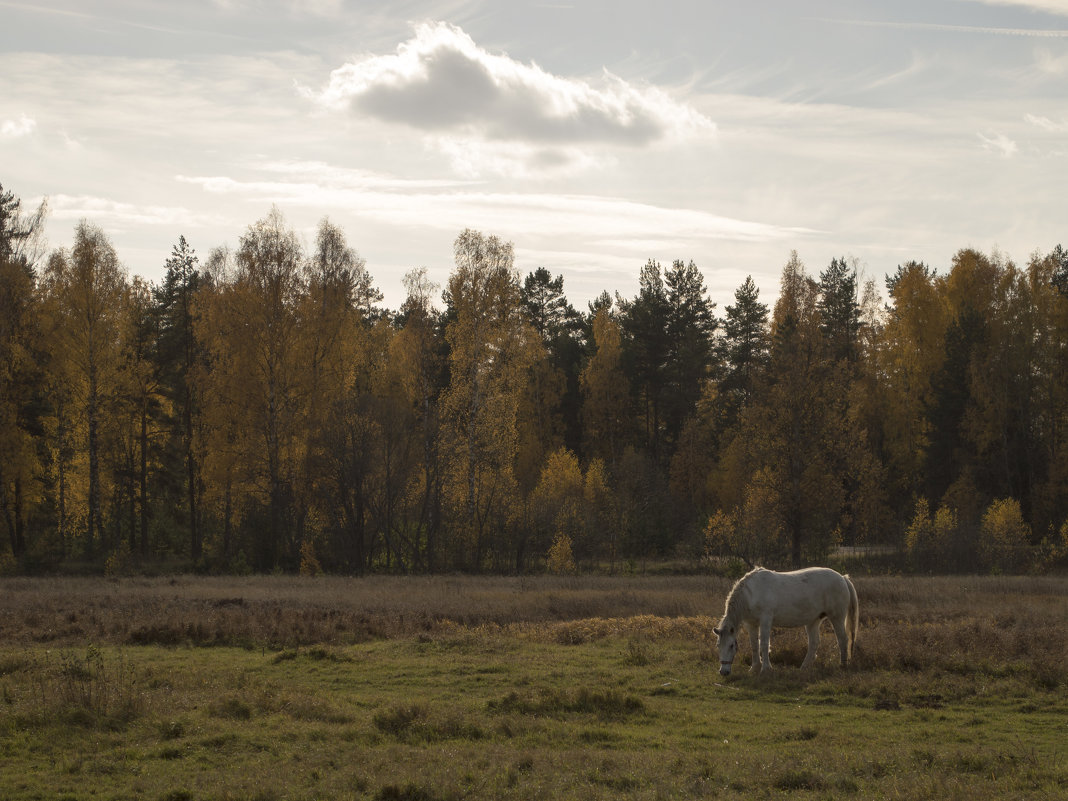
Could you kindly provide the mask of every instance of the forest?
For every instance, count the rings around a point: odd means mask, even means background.
[[[42,239],[47,204],[34,209],[0,188],[0,573],[67,570],[113,573],[164,563],[202,572],[398,573],[624,570],[650,559],[797,566],[824,560],[840,546],[888,546],[915,572],[1032,572],[1068,568],[1068,253],[1059,245],[1019,267],[1002,254],[960,249],[948,265],[903,262],[878,285],[844,257],[811,272],[794,252],[782,268],[777,300],[769,308],[751,277],[719,311],[694,261],[646,262],[634,298],[606,291],[581,310],[569,303],[562,279],[541,266],[522,276],[511,244],[495,235],[465,229],[454,241],[454,266],[444,288],[431,283],[424,268],[406,274],[401,308],[388,310],[367,266],[341,229],[325,218],[306,244],[277,209],[247,227],[235,249],[216,247],[202,256],[179,235],[158,285],[128,274],[106,233],[90,221],[78,222],[70,248],[48,249]]]

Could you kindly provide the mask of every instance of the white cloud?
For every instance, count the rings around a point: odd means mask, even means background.
[[[1019,28],[915,22],[903,22],[849,19],[826,19],[825,22],[856,26],[911,30],[923,30],[973,34],[1042,38],[1068,38],[1068,30],[1037,28]]]
[[[466,178],[475,179],[488,175],[520,179],[547,179],[564,177],[578,170],[610,167],[619,162],[614,157],[577,147],[546,147],[518,142],[492,142],[479,139],[450,136],[428,138],[428,144],[448,158],[454,172]]]
[[[1024,118],[1026,122],[1042,130],[1052,133],[1068,133],[1068,119],[1062,118],[1059,122],[1044,116],[1030,114],[1026,114]]]
[[[21,113],[17,120],[4,120],[0,125],[0,137],[5,138],[18,138],[30,135],[36,128],[36,120],[27,116]]]
[[[57,220],[89,218],[111,226],[146,225],[195,226],[217,224],[219,219],[213,216],[194,213],[186,208],[132,204],[94,196],[59,194],[49,198],[50,215]]]
[[[1059,15],[1068,16],[1068,0],[976,0],[987,5],[995,5],[1024,7],[1034,11]]]
[[[1018,147],[1016,142],[1004,134],[998,134],[992,138],[981,133],[977,134],[983,145],[984,149],[994,152],[1005,158],[1010,158],[1018,152]]]
[[[1039,72],[1046,75],[1058,77],[1068,73],[1068,54],[1054,54],[1047,49],[1043,48],[1035,51],[1035,64]]]
[[[243,195],[257,203],[270,202],[288,205],[342,209],[363,219],[391,225],[429,227],[451,232],[468,227],[494,231],[506,237],[530,236],[579,237],[588,242],[633,247],[644,251],[651,242],[671,243],[695,240],[730,240],[742,242],[780,241],[816,233],[804,228],[788,228],[722,216],[700,210],[659,206],[620,198],[583,194],[516,193],[445,190],[435,192],[413,186],[412,191],[383,191],[367,186],[320,183],[314,174],[319,168],[314,165],[310,173],[301,175],[295,169],[291,180],[265,181],[240,181],[226,176],[178,177],[181,182],[195,184],[212,194]]]
[[[594,143],[639,146],[662,140],[708,135],[716,129],[714,123],[689,106],[678,102],[656,87],[636,87],[605,71],[597,84],[553,75],[534,64],[522,64],[507,56],[488,53],[460,28],[442,22],[417,24],[414,37],[398,47],[395,54],[365,57],[334,70],[326,87],[317,93],[305,89],[305,94],[332,109],[344,109],[429,132],[459,134],[484,140],[560,146]]]

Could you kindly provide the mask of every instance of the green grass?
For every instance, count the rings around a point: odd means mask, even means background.
[[[835,667],[833,636],[826,631],[817,667],[802,674],[804,632],[775,632],[772,676],[721,678],[699,603],[689,596],[655,601],[682,614],[642,613],[627,617],[602,617],[605,607],[583,597],[581,584],[548,586],[553,598],[540,597],[541,616],[494,588],[492,606],[469,605],[470,624],[403,622],[392,608],[366,620],[378,637],[331,625],[327,596],[293,620],[309,628],[282,648],[269,620],[284,615],[273,600],[204,608],[206,637],[141,644],[140,628],[122,627],[133,606],[110,614],[99,600],[77,618],[114,635],[89,642],[47,637],[74,604],[20,590],[39,623],[17,622],[24,635],[0,645],[0,799],[130,799],[206,801],[229,799],[637,799],[740,798],[865,799],[1047,799],[1068,797],[1065,583],[984,582],[1000,594],[977,594],[975,582],[898,584],[876,580],[859,584],[863,618],[857,659],[847,671]],[[183,630],[163,599],[172,590],[165,582],[153,598],[160,631]],[[938,605],[917,605],[917,591],[942,590]],[[141,585],[104,585],[104,592],[142,592]],[[564,593],[577,612],[562,619],[557,613]],[[216,624],[235,634],[229,641],[214,634]],[[324,584],[309,583],[309,595],[323,592]],[[228,617],[242,609],[252,622]],[[599,584],[601,594],[623,593]]]
[[[96,648],[103,670],[122,661],[124,668],[98,678],[120,710],[86,709],[82,701],[53,692],[67,681],[63,666],[78,653],[57,657],[40,648],[0,653],[4,668],[0,731],[0,795],[7,799],[84,798],[211,799],[422,798],[770,798],[790,794],[814,798],[1054,798],[1068,793],[1064,746],[1068,701],[1062,692],[1007,676],[945,674],[909,677],[892,670],[841,671],[825,665],[806,675],[786,666],[769,679],[721,680],[704,644],[675,639],[657,641],[655,661],[636,666],[625,636],[572,645],[466,634],[449,637],[379,641],[339,648],[273,652],[251,648]]]

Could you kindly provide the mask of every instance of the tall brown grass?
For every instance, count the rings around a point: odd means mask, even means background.
[[[373,639],[447,635],[459,631],[487,636],[518,636],[569,645],[611,636],[690,639],[711,652],[711,626],[720,614],[730,581],[714,576],[589,577],[257,577],[231,578],[182,576],[171,578],[11,578],[0,580],[0,641],[8,643],[101,644],[230,645],[279,648],[315,645],[344,645]],[[855,667],[916,671],[1019,673],[1051,688],[1068,680],[1068,577],[860,577],[855,580],[862,610]],[[805,648],[804,632],[786,630],[773,634],[773,663],[800,664]],[[836,651],[828,626],[824,657]]]

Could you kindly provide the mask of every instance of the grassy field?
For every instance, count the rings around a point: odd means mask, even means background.
[[[860,578],[861,629],[855,663],[845,671],[836,668],[833,635],[826,630],[817,667],[802,674],[804,632],[776,631],[771,642],[777,671],[770,678],[720,677],[709,631],[730,584],[714,577],[594,578],[180,578],[170,579],[7,579],[0,582],[0,799],[197,799],[754,798],[1051,799],[1068,797],[1068,578]]]

